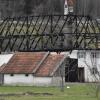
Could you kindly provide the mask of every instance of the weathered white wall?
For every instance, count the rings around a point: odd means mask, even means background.
[[[28,75],[30,76],[25,76],[25,74],[14,74],[14,76],[12,76],[9,74],[5,74],[4,77],[4,84],[7,85],[28,85],[41,86],[52,86],[56,85],[57,81],[58,78],[54,80],[53,77],[36,77],[31,74]]]
[[[36,86],[51,86],[52,84],[51,85],[52,81],[52,77],[34,77],[33,84]]]
[[[69,54],[69,57],[75,59],[77,59],[77,54],[78,50],[74,50],[70,53],[72,54]]]
[[[62,86],[62,78],[60,77],[53,77],[52,80],[52,85],[55,86]],[[65,86],[65,77],[63,77],[63,82]]]
[[[4,84],[29,84],[29,85],[33,84],[33,78],[34,78],[32,74],[29,74],[29,76],[25,76],[25,74],[14,74],[14,76],[12,76],[9,74],[5,74],[4,77]]]
[[[91,55],[90,57],[92,51],[85,51],[86,53],[85,59],[83,58],[78,58],[78,54],[77,56],[78,52],[79,51],[76,50],[72,51],[71,55],[70,53],[69,56],[69,57],[74,59],[78,59],[78,67],[84,67],[84,72],[85,82],[98,82],[100,79],[100,75],[99,77],[96,73],[95,75],[91,74],[90,69],[91,68],[93,68],[91,59]],[[96,66],[100,74],[100,56],[98,57],[96,59]],[[89,67],[87,65],[88,63]],[[100,55],[100,51],[99,54]]]
[[[90,70],[92,68],[93,68],[92,62],[91,59],[91,55],[90,57],[91,53],[90,51],[86,51],[86,55],[85,59],[83,58],[78,58],[78,67],[84,67],[84,73],[85,77],[84,75],[85,79],[85,82],[98,82],[100,80],[100,76],[99,78],[98,74],[93,75]],[[96,66],[100,74],[100,58],[98,58],[100,57],[96,58]]]

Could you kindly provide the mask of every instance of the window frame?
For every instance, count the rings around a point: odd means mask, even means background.
[[[79,51],[77,54],[77,56],[79,59],[84,58],[86,58],[86,52],[84,51]]]
[[[13,73],[9,75],[12,77],[15,75]]]
[[[96,67],[92,67],[94,68],[91,68],[91,73],[95,75],[96,74],[98,74],[98,71]]]
[[[94,52],[93,50],[91,53],[91,57],[94,58],[100,58],[100,52],[96,51]]]
[[[28,75],[30,74],[25,74],[26,77],[30,76]]]

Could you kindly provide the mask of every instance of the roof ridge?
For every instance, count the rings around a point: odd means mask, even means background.
[[[50,71],[48,75],[50,76],[52,72],[55,68],[54,69],[50,69]],[[57,59],[60,57],[58,53],[56,56],[56,60]],[[56,64],[57,65],[52,65],[53,67],[58,65],[58,60]],[[51,56],[53,56],[52,53]]]
[[[45,63],[44,62],[47,58],[50,53],[49,50],[44,56],[42,59],[33,71],[33,73],[36,73],[39,68],[40,68],[41,64]]]
[[[64,55],[63,59],[58,63],[56,68],[51,72],[53,73],[50,73],[50,76],[54,76],[53,75],[56,71],[66,58],[68,55]]]

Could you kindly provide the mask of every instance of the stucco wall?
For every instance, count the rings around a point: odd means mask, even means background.
[[[79,58],[77,54],[78,54],[78,52],[80,52],[80,51],[74,50],[71,54],[69,54],[69,56],[70,58],[78,59],[78,66],[80,68],[80,67],[83,67],[84,68],[84,78],[85,78],[85,82],[98,82],[100,80],[100,76],[98,76],[98,74],[95,74],[95,75],[91,74],[91,72],[90,72],[90,68],[93,68],[92,63],[94,62],[90,60],[93,60],[93,59],[91,59],[91,56],[90,55],[91,55],[91,52],[93,52],[93,51],[88,51],[89,50],[85,51],[86,54],[85,55],[86,55],[85,58]],[[98,57],[96,58],[96,66],[98,70],[100,75],[100,51],[96,51],[99,52],[98,54]],[[88,67],[87,65],[89,65]],[[82,51],[81,51],[82,52]]]
[[[33,85],[34,84],[36,86],[51,86],[52,84],[51,85],[52,81],[52,77],[34,77]]]
[[[69,52],[69,57],[73,59],[77,59],[77,54],[78,50],[73,50],[70,55],[70,53]]]
[[[9,75],[11,74],[5,74],[4,77],[4,84],[7,85],[26,85],[39,86],[59,86],[60,84],[61,78],[57,77],[36,77],[31,74],[28,75],[30,76],[25,76],[25,74],[13,74],[14,76]]]
[[[62,86],[62,79],[59,75],[59,77],[53,77],[52,80],[52,85],[55,86]],[[65,77],[63,77],[63,85],[65,85]]]
[[[87,51],[86,54],[85,60],[84,58],[78,58],[78,67],[84,67],[85,83],[86,82],[98,82],[100,80],[100,76],[97,75],[99,74],[95,74],[95,75],[91,73],[90,69],[94,68],[93,67],[92,63],[94,62],[90,60],[92,60],[90,54],[91,56],[91,52]],[[98,58],[100,57],[96,58],[96,66],[100,74],[100,58]],[[100,53],[99,52],[99,54],[100,54]]]
[[[4,77],[4,84],[29,84],[29,85],[33,84],[33,78],[34,78],[32,74],[29,74],[29,76],[25,76],[25,74],[14,74],[14,76],[12,76],[9,74],[5,74]]]

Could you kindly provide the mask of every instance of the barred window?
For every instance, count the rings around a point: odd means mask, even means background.
[[[91,57],[94,58],[100,58],[100,53],[97,51],[93,52],[91,52]]]
[[[94,68],[91,68],[91,73],[93,74],[97,74],[98,72],[98,71],[96,67],[92,67]]]
[[[13,75],[15,74],[10,74],[11,77],[15,76]]]
[[[78,52],[78,56],[77,54],[78,58],[85,58],[86,56],[86,52]]]

